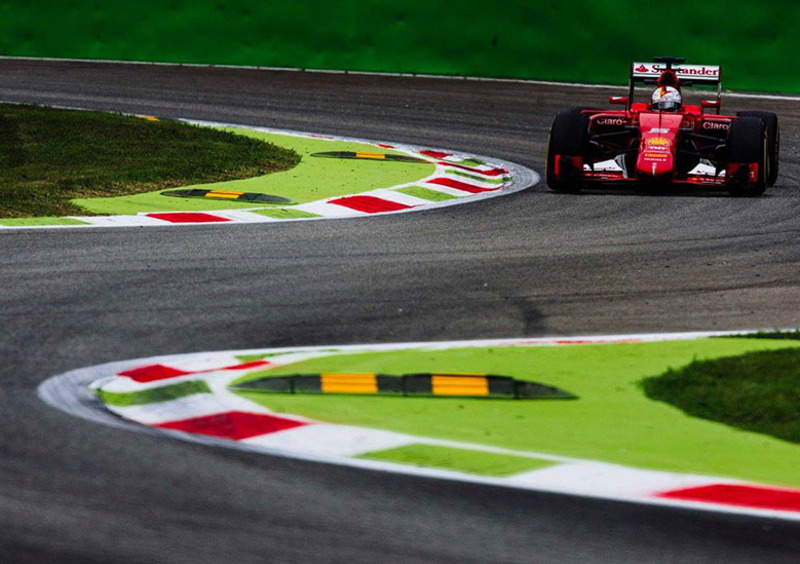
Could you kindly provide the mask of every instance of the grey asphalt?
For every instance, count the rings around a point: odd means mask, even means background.
[[[93,424],[52,410],[36,397],[36,387],[49,376],[88,365],[159,354],[275,346],[800,326],[800,192],[797,186],[800,103],[733,99],[728,109],[772,109],[780,115],[783,128],[782,178],[760,199],[740,199],[721,194],[550,193],[543,185],[506,197],[447,209],[368,219],[262,225],[19,231],[0,234],[0,562],[197,562],[240,561],[747,562],[795,562],[800,554],[800,524],[514,491],[348,469],[209,448]],[[572,105],[606,105],[603,93],[588,89],[527,84],[138,65],[106,65],[0,60],[0,99],[232,122],[408,142],[488,154],[542,170],[546,131],[554,112]]]

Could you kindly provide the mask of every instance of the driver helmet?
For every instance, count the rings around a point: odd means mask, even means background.
[[[653,93],[652,98],[652,108],[661,111],[676,111],[680,109],[682,100],[680,92],[675,88],[670,86],[658,87]]]

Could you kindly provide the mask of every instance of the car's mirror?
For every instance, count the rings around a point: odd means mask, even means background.
[[[625,96],[609,96],[609,104],[627,105],[629,101],[629,97]]]
[[[721,104],[720,100],[702,100],[700,105],[704,108],[710,108],[719,109],[721,105]]]

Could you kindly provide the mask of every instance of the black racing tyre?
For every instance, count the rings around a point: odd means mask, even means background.
[[[588,135],[589,115],[580,113],[587,108],[573,108],[561,112],[556,115],[550,129],[547,144],[546,169],[546,180],[549,187],[554,191],[575,193],[579,192],[582,186],[581,175],[582,171],[564,161],[560,161],[561,169],[558,175],[555,169],[556,155],[572,157],[581,157],[585,154],[588,142]]]
[[[780,133],[780,126],[778,118],[776,114],[770,112],[756,111],[743,111],[736,114],[740,117],[756,117],[761,119],[765,123],[767,135],[767,152],[768,156],[767,165],[767,186],[773,186],[776,182],[778,177],[779,169]]]
[[[727,180],[728,188],[731,194],[739,196],[757,196],[763,194],[767,185],[767,147],[766,126],[763,120],[758,117],[739,117],[731,122],[727,140],[727,164],[734,164],[748,165],[752,163],[758,164],[758,178],[754,184],[749,184],[746,169],[742,168],[740,174],[732,175]]]

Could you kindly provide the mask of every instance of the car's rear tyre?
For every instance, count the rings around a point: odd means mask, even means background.
[[[741,165],[738,172],[727,178],[728,191],[733,195],[740,196],[757,196],[763,194],[767,185],[767,138],[766,125],[760,117],[739,117],[731,122],[727,140],[727,163]],[[754,182],[749,179],[749,168],[750,164],[757,164],[757,177]]]
[[[546,169],[546,180],[550,189],[559,192],[578,193],[582,187],[582,166],[578,167],[573,163],[573,158],[578,157],[582,160],[588,144],[588,137],[589,115],[581,113],[586,108],[573,108],[561,112],[556,115],[550,129],[547,144]]]
[[[770,112],[756,111],[743,111],[736,114],[740,117],[753,117],[760,118],[764,123],[766,127],[767,145],[767,165],[766,182],[767,186],[773,186],[776,182],[778,177],[779,169],[780,133],[780,127],[778,118],[776,114]]]

